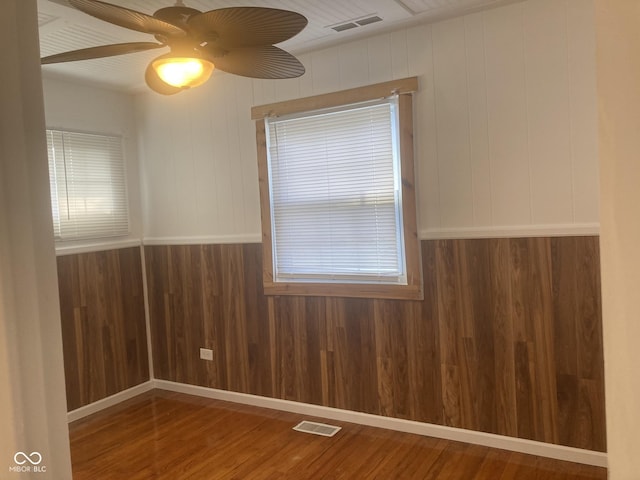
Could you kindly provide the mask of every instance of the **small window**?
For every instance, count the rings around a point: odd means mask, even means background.
[[[261,180],[262,197],[266,293],[397,298],[418,298],[422,295],[415,211],[412,144],[411,130],[403,137],[401,130],[411,126],[411,96],[394,94],[387,90],[387,96],[341,104],[325,106],[314,97],[314,109],[268,116],[258,127],[258,138],[264,136],[264,148],[259,148]]]
[[[399,150],[397,139],[397,97],[373,103],[352,105],[328,112],[316,112],[266,120],[272,227],[272,246],[275,282],[304,281],[403,284],[407,283],[402,226]]]
[[[129,231],[128,207],[122,141],[121,137],[54,130],[47,130],[47,140],[52,211],[55,237],[59,240],[85,239],[127,235]]]

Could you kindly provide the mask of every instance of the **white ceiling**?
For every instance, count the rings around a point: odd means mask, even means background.
[[[185,0],[187,6],[203,11],[232,6],[258,6],[284,9],[299,12],[307,17],[309,24],[299,35],[278,45],[294,54],[415,23],[438,20],[522,0],[286,0]],[[142,41],[153,41],[153,37],[103,22],[66,5],[64,0],[38,0],[41,57],[72,50],[114,43]],[[146,64],[160,53],[156,50],[108,58],[42,66],[44,75],[57,75],[128,91],[138,91],[145,88],[143,77]],[[174,4],[174,0],[110,0],[111,3],[150,14],[159,9]],[[331,27],[371,16],[380,16],[383,21],[339,32]]]

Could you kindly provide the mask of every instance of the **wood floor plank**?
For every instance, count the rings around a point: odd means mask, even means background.
[[[261,480],[284,479],[306,480],[321,479],[378,479],[497,480],[501,479],[590,480],[605,480],[605,469],[503,451],[484,447],[334,421],[324,422],[341,426],[342,430],[330,438],[296,432],[291,428],[304,418],[300,415],[157,390],[153,390],[116,406],[70,424],[71,448],[74,480],[165,480]]]

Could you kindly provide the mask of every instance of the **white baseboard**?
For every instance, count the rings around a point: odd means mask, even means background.
[[[462,442],[566,461],[601,467],[607,467],[607,454],[604,453],[522,439],[474,431],[364,413],[253,395],[215,389],[155,379],[153,383],[155,388],[176,392],[294,413],[376,427],[397,431]]]
[[[69,423],[118,404],[124,401],[146,392],[154,388],[154,383],[153,379],[148,381],[90,404],[68,412],[67,417]]]

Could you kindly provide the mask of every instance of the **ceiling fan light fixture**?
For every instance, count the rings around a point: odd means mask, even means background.
[[[160,56],[152,62],[152,66],[162,81],[172,86],[179,88],[189,88],[198,86],[206,82],[210,77],[215,67],[213,63],[205,59],[195,57],[179,56]]]
[[[66,0],[70,5],[87,14],[111,24],[155,36],[156,42],[131,42],[105,45],[79,49],[48,56],[41,59],[41,65],[109,57],[134,53],[168,46],[170,52],[148,62],[144,72],[145,82],[152,91],[164,95],[172,95],[207,82],[215,68],[227,73],[253,78],[279,79],[300,77],[305,71],[304,66],[291,54],[274,45],[288,40],[304,29],[308,22],[304,16],[292,11],[263,7],[225,7],[204,12],[185,6],[183,0],[176,0],[176,5],[159,9],[151,15],[101,0]]]

